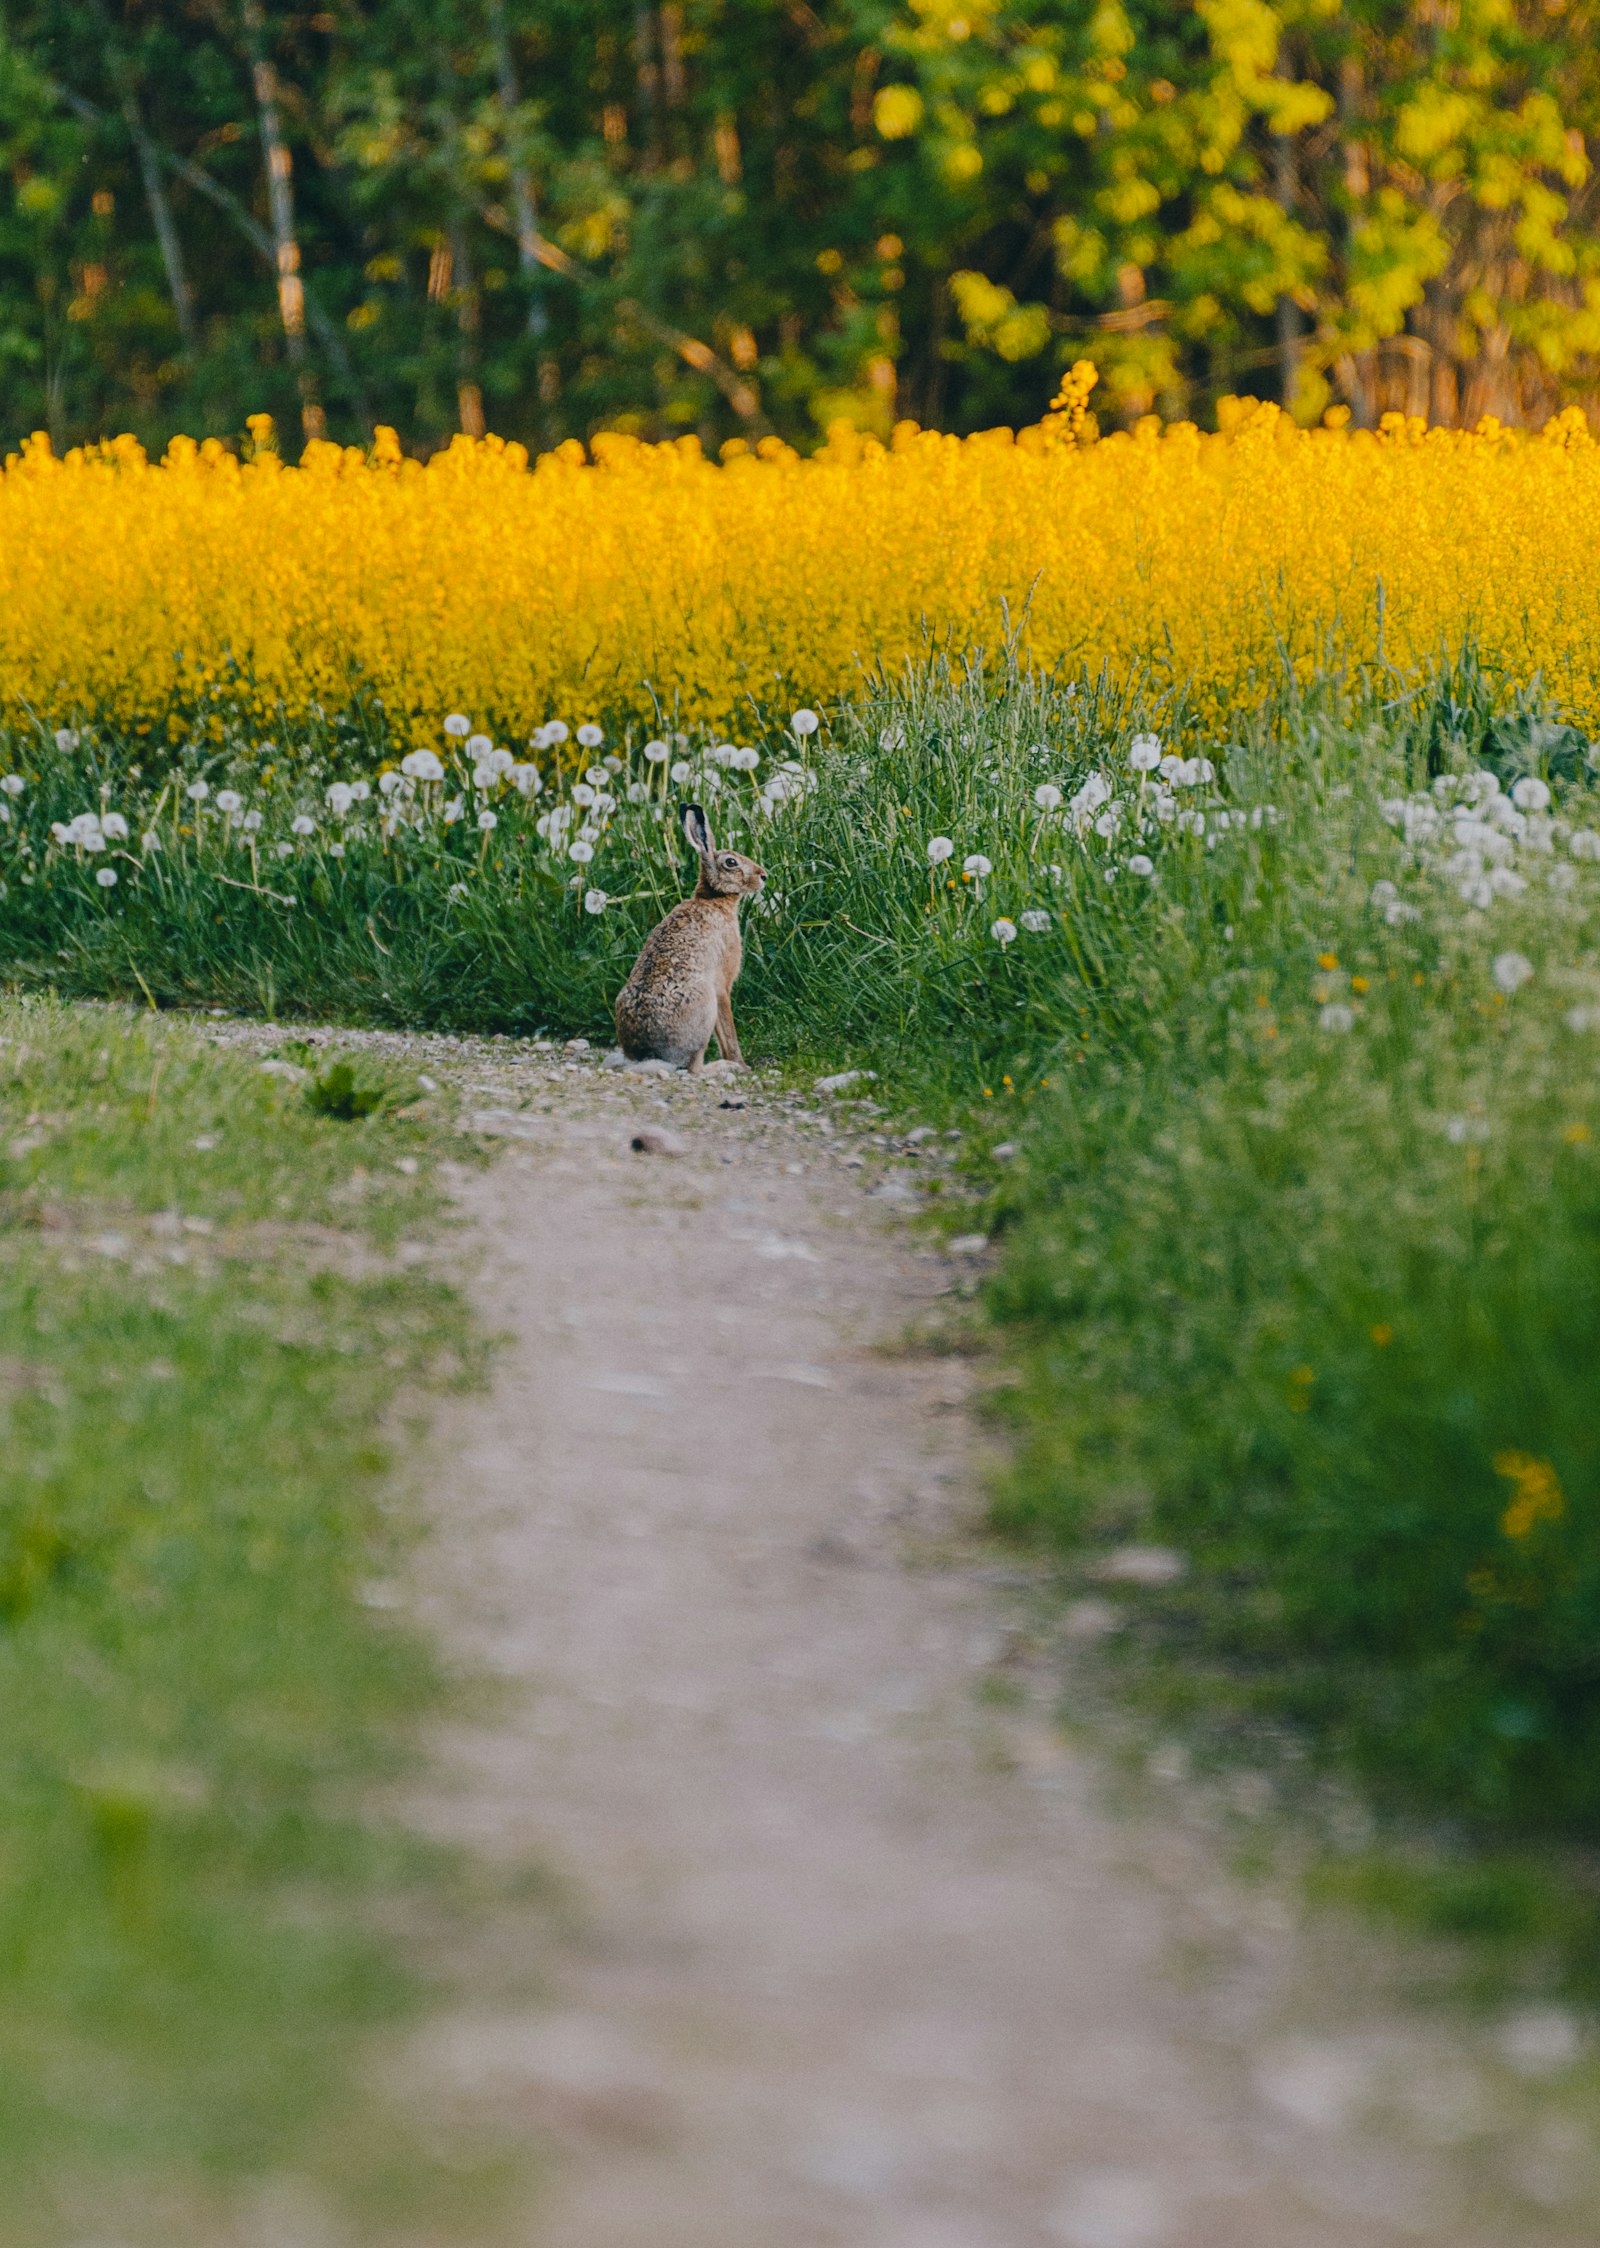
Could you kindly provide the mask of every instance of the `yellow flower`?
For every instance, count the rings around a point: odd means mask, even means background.
[[[0,474],[0,715],[80,708],[126,728],[179,738],[201,696],[267,731],[346,704],[354,681],[383,704],[403,748],[433,744],[445,712],[470,709],[494,735],[519,739],[563,709],[654,717],[645,681],[693,722],[732,724],[752,693],[784,712],[851,693],[864,655],[894,671],[933,641],[998,653],[1010,618],[1021,619],[1025,658],[1182,688],[1199,725],[1230,723],[1281,674],[1385,663],[1413,676],[1470,639],[1491,674],[1556,679],[1574,723],[1600,732],[1600,446],[1565,417],[1542,435],[1424,429],[1396,417],[1379,432],[1299,428],[1274,406],[1224,399],[1216,435],[1186,423],[1097,438],[1087,407],[1095,370],[1079,362],[1039,426],[954,437],[900,423],[886,442],[839,422],[811,459],[769,436],[712,461],[691,435],[654,445],[613,431],[531,460],[520,445],[462,436],[422,465],[382,431],[370,451],[315,441],[292,463],[266,417],[252,417],[247,460],[213,440],[175,439],[157,463],[128,435],[57,457],[42,433],[26,439]]]
[[[1514,1495],[1502,1514],[1500,1525],[1503,1535],[1515,1541],[1527,1537],[1540,1521],[1558,1522],[1565,1514],[1565,1497],[1555,1470],[1550,1462],[1519,1451],[1505,1449],[1494,1456],[1494,1471],[1512,1484]]]

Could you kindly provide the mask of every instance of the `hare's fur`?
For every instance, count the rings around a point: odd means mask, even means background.
[[[713,1035],[723,1060],[743,1064],[731,1010],[731,990],[743,961],[738,909],[744,897],[760,895],[765,869],[738,853],[716,850],[704,812],[695,804],[684,808],[684,830],[701,863],[695,894],[672,909],[649,936],[614,1007],[618,1043],[629,1060],[658,1059],[698,1073]]]

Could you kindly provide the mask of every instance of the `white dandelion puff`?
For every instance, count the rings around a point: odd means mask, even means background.
[[[1001,916],[991,924],[990,935],[1004,948],[1014,941],[1018,933],[1016,923],[1006,917]]]

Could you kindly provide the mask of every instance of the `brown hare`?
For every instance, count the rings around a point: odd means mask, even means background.
[[[650,934],[614,1007],[618,1044],[629,1060],[657,1059],[699,1073],[710,1038],[715,1035],[722,1060],[744,1067],[732,1016],[731,991],[743,961],[738,909],[743,898],[761,894],[765,869],[738,853],[716,850],[704,810],[694,803],[683,810],[683,830],[701,865],[694,896],[676,905]]]

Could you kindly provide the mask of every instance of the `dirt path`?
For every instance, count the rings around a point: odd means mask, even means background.
[[[1057,1671],[1029,1661],[1005,1567],[974,1540],[973,1428],[960,1361],[881,1350],[948,1287],[955,1267],[900,1226],[866,1125],[856,1145],[749,1082],[667,1083],[507,1047],[472,1064],[480,1126],[507,1142],[502,1160],[462,1186],[485,1245],[484,1304],[508,1339],[491,1395],[453,1406],[437,1441],[436,1537],[424,1571],[423,1611],[457,1658],[506,1682],[498,1713],[443,1737],[425,1819],[506,1863],[537,1857],[567,1886],[574,1923],[537,1999],[503,1947],[445,1963],[459,2001],[415,2042],[405,2068],[429,2109],[518,2120],[556,2148],[544,2195],[514,2237],[538,2248],[1371,2248],[1393,2242],[1578,2245],[1600,2204],[1592,2131],[1562,2092],[1571,2024],[1540,2012],[1475,2024],[1398,2010],[1383,1988],[1396,1963],[1369,1939],[1297,1919],[1278,1889],[1228,1879],[1216,1836],[1175,1779],[1157,1810],[1114,1815],[1096,1763],[1051,1722]],[[634,1128],[665,1124],[690,1143],[682,1159],[629,1153]]]

